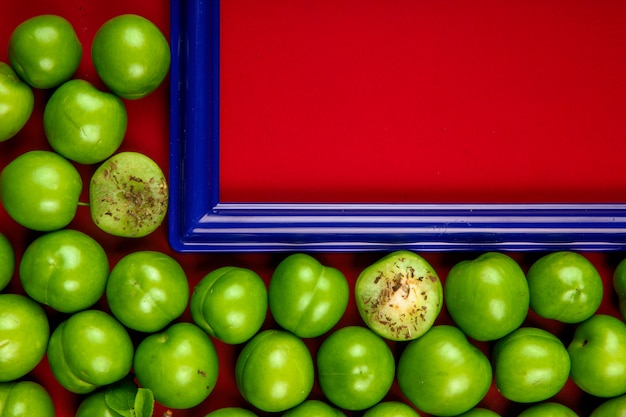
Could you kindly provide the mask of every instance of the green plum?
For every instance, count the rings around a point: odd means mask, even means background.
[[[211,412],[205,415],[205,417],[257,417],[257,414],[243,408],[237,407],[226,407]]]
[[[431,328],[443,307],[443,291],[441,282],[435,270],[424,258],[410,251],[401,250],[390,253],[366,268],[360,273],[357,279],[354,290],[357,306],[360,314],[365,323],[375,332],[386,339],[398,341],[412,340],[421,336]]]
[[[439,416],[455,416],[466,412],[477,405],[487,394],[492,382],[492,367],[486,355],[468,340],[461,330],[456,327],[448,325],[436,325],[421,337],[410,342],[401,354],[398,364],[397,380],[402,393],[421,411]]]
[[[141,341],[136,350],[134,361],[134,369],[137,380],[141,386],[152,391],[157,402],[169,408],[186,409],[194,407],[206,399],[215,387],[218,378],[219,364],[216,349],[208,335],[196,325],[186,322],[180,322],[171,325],[162,332],[151,334]]]
[[[622,318],[626,320],[626,259],[623,259],[618,265],[614,272],[612,281],[613,287],[617,295],[619,304],[619,308]]]
[[[43,386],[35,382],[24,380],[14,382],[6,382],[0,383],[0,416],[5,417],[55,417],[55,407],[50,394]]]
[[[125,417],[129,416],[134,417],[151,417],[153,413],[155,401],[151,391],[145,388],[139,388],[133,379],[132,373],[127,376],[127,377],[117,382],[86,396],[80,404],[75,417]]]
[[[345,414],[339,410],[320,400],[305,400],[305,401],[293,408],[283,413],[283,417],[345,417]]]
[[[128,99],[138,99],[146,96],[156,89],[164,80],[168,72],[171,58],[169,45],[166,38],[155,24],[143,17],[132,14],[125,14],[116,16],[105,22],[97,31],[93,40],[92,49],[92,60],[97,73],[110,90],[121,97]]]
[[[81,79],[74,79],[64,83],[58,87],[47,101],[44,112],[44,128],[46,137],[49,143],[54,150],[68,159],[83,164],[92,164],[101,162],[111,156],[120,146],[124,138],[127,126],[127,114],[125,105],[120,98],[110,93],[99,90],[89,82]]]
[[[492,355],[496,386],[502,395],[509,400],[521,403],[528,403],[546,400],[557,394],[564,386],[569,376],[570,370],[570,358],[565,346],[556,336],[540,328],[521,327],[496,342]]]
[[[269,285],[269,307],[273,317],[280,326],[300,337],[305,338],[317,337],[329,331],[341,318],[347,307],[349,296],[349,285],[344,275],[337,269],[323,265],[309,254],[297,253],[289,256],[282,260],[273,273]]]
[[[419,413],[407,404],[397,401],[384,401],[377,404],[371,408],[366,411],[363,415],[363,417],[420,417]]]
[[[0,62],[0,143],[14,137],[25,125],[31,116],[34,106],[34,95],[30,87],[20,79],[11,67],[4,62]]]
[[[395,362],[393,354],[385,340],[367,327],[357,326],[347,326],[336,330],[325,339],[319,347],[317,354],[317,363],[319,384],[327,399],[340,408],[350,410],[363,410],[371,407],[383,399],[390,389],[394,380],[395,372]]]
[[[541,317],[560,321],[566,323],[578,323],[592,316],[600,306],[603,296],[603,284],[601,276],[593,264],[581,254],[569,251],[560,251],[545,255],[533,263],[528,271],[527,276],[530,293],[530,307]]]
[[[606,400],[594,409],[590,416],[591,417],[612,417],[619,416],[621,417],[626,416],[626,395],[622,395],[617,397],[611,398]]]
[[[50,231],[60,229],[68,225],[73,219],[76,213],[79,199],[82,189],[82,179],[78,171],[68,160],[53,152],[41,150],[33,150],[20,155],[5,166],[0,174],[0,199],[10,217],[22,226],[38,231]]]
[[[109,276],[109,263],[107,255],[104,249],[95,239],[80,231],[71,229],[63,229],[41,235],[28,245],[22,257],[19,269],[20,279],[24,289],[31,298],[60,312],[71,313],[86,309],[94,305],[104,294],[106,283]]]
[[[497,413],[493,411],[484,408],[478,407],[476,407],[467,412],[460,415],[457,417],[499,417],[501,416]]]
[[[191,314],[195,323],[209,334],[228,344],[239,344],[247,341],[257,333],[263,324],[267,315],[268,305],[268,298],[266,285],[259,275],[250,269],[237,267],[221,267],[207,274],[194,288],[190,303]]]
[[[36,88],[45,89],[55,87],[68,80],[74,75],[80,63],[82,56],[82,46],[71,23],[61,16],[53,15],[39,15],[26,20],[21,23],[15,28],[10,37],[8,51],[11,64],[19,76],[26,82]]]
[[[106,298],[110,309],[113,314],[122,324],[131,329],[143,332],[153,332],[160,331],[183,313],[188,304],[190,290],[186,274],[181,265],[172,257],[162,252],[145,250],[133,252],[122,257],[113,268],[106,284]]]
[[[454,265],[446,278],[444,288],[444,299],[450,316],[462,331],[470,337],[479,341],[491,341],[501,338],[519,327],[527,316],[529,304],[529,288],[524,272],[516,261],[508,255],[496,252],[486,252],[475,259],[462,261]]]
[[[81,402],[77,410],[75,417],[123,417],[108,406],[105,399],[106,391],[104,390],[99,390],[85,397]]]
[[[603,314],[596,314],[582,323],[578,324],[568,348],[571,360],[571,371],[570,375],[575,384],[584,391],[595,396],[605,398],[618,396],[626,393],[626,324],[621,320],[615,317]]]
[[[168,186],[165,176],[158,164],[146,155],[136,152],[126,151],[115,154],[102,163],[95,171],[91,178],[89,187],[90,209],[91,216],[95,224],[104,231],[112,235],[124,237],[145,237],[157,229],[163,221],[167,212],[168,202]]]
[[[552,402],[546,402],[533,405],[528,408],[519,414],[518,417],[579,417],[576,413],[568,407],[558,403]]]
[[[46,350],[50,335],[50,326],[44,309],[36,302],[25,296],[17,294],[0,294],[0,382],[12,381],[21,378],[34,369],[45,356]]]
[[[236,363],[235,375],[238,388],[243,397],[252,405],[265,412],[282,412],[294,407],[304,401],[312,390],[314,383],[314,367],[313,360],[307,346],[300,338],[289,332],[281,330],[264,330],[253,337],[244,347],[239,354]]]
[[[73,314],[60,324],[51,335],[48,347],[48,358],[53,375],[64,388],[73,393],[82,394],[90,393],[99,388],[119,381],[127,375],[131,369],[134,349],[132,341],[127,331],[117,320],[107,313],[99,310],[86,310]]]
[[[13,275],[15,268],[15,253],[13,247],[11,243],[4,234],[0,233],[0,291],[7,287]]]

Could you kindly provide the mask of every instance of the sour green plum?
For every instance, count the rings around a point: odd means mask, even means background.
[[[582,390],[597,397],[608,398],[622,395],[626,393],[626,324],[620,319],[606,314],[597,314],[577,325],[568,349],[571,360],[571,378]]]
[[[591,417],[610,417],[619,416],[621,417],[626,415],[626,395],[622,395],[617,397],[611,398],[606,400],[594,409],[590,416]]]
[[[527,274],[528,283],[530,292],[530,307],[541,317],[560,321],[566,323],[579,323],[591,317],[597,310],[602,302],[603,294],[603,284],[600,274],[592,263],[583,255],[569,251],[558,251],[543,256],[532,264]]]
[[[169,45],[166,38],[156,25],[146,18],[133,14],[122,14],[114,17],[105,22],[97,31],[93,39],[91,55],[93,63],[97,73],[110,90],[121,97],[128,99],[139,99],[146,96],[155,90],[164,80],[168,72],[171,58]]]
[[[9,40],[8,53],[11,64],[21,79],[33,87],[41,89],[53,88],[70,79],[76,71],[82,58],[82,46],[72,25],[69,21],[58,15],[45,14],[32,17],[19,24],[13,31]]]
[[[109,264],[107,255],[104,249],[95,239],[80,231],[71,229],[62,229],[41,235],[28,245],[21,259],[19,268],[20,280],[25,291],[31,298],[56,310],[65,313],[72,313],[92,307],[104,294],[106,283],[109,276]]]
[[[99,388],[119,381],[127,375],[131,369],[134,349],[132,340],[126,329],[113,317],[104,311],[96,310],[86,310],[73,314],[60,324],[52,333],[48,348],[48,358],[53,375],[64,388],[73,393],[82,394],[91,393]]]
[[[120,98],[108,92],[101,91],[88,81],[80,79],[74,79],[64,83],[58,87],[47,101],[44,112],[44,127],[46,138],[53,149],[57,152],[70,160],[83,164],[94,164],[102,161],[109,157],[118,149],[122,142],[127,129],[127,114],[125,106]]]
[[[42,150],[34,150],[21,154],[5,166],[0,174],[0,200],[10,217],[22,226],[37,231],[52,231],[66,227],[74,219],[78,206],[78,202],[82,189],[82,179],[77,169],[67,160],[54,152]]]
[[[122,324],[131,329],[148,333],[159,331],[181,315],[187,307],[190,290],[186,274],[179,262],[167,254],[158,251],[144,250],[130,253],[121,258],[113,268],[106,284],[106,298],[112,313]]]
[[[253,413],[253,412],[243,408],[237,407],[228,407],[222,408],[209,413],[204,417],[257,417],[257,414]]]
[[[579,417],[576,413],[568,407],[564,405],[554,402],[545,402],[537,404],[531,406],[518,415],[518,417]]]
[[[418,409],[426,413],[441,416],[455,416],[468,411],[477,405],[487,394],[492,382],[492,367],[486,355],[468,340],[461,330],[456,327],[448,325],[436,325],[421,337],[410,342],[402,352],[398,364],[397,380],[401,391]]]
[[[236,363],[236,382],[241,395],[251,404],[264,412],[283,412],[298,405],[306,399],[312,390],[314,382],[314,367],[313,360],[307,346],[300,338],[289,332],[281,330],[264,330],[249,340],[239,354]]]
[[[0,62],[0,143],[12,138],[23,128],[28,121],[32,113],[34,106],[34,95],[30,87],[20,79],[11,67],[4,62]]]
[[[614,272],[612,282],[614,290],[617,295],[619,304],[619,308],[622,318],[626,320],[626,258],[619,263]]]
[[[478,407],[466,412],[457,417],[500,417],[500,414],[498,414],[493,411],[483,408]]]
[[[148,156],[139,152],[126,151],[115,154],[100,164],[91,177],[89,185],[90,212],[93,221],[100,229],[115,236],[140,238],[147,236],[156,230],[162,223],[167,212],[169,192],[165,175],[158,164]]]
[[[221,267],[207,274],[194,288],[190,303],[190,309],[192,317],[195,323],[210,335],[230,344],[239,344],[247,341],[257,333],[263,324],[267,314],[268,306],[267,288],[259,275],[250,269],[237,267]]]
[[[363,415],[363,417],[420,417],[419,413],[407,404],[397,401],[384,401],[377,404],[371,408],[366,411]]]
[[[379,335],[389,340],[402,341],[414,340],[428,331],[433,325],[443,306],[443,289],[438,275],[432,266],[421,256],[413,252],[402,250],[389,253],[363,270],[359,275],[354,288],[355,298],[360,315],[369,328]]]
[[[55,407],[50,394],[43,386],[36,382],[25,380],[0,383],[0,416],[5,417],[55,417]]]
[[[0,295],[0,382],[6,382],[16,380],[23,377],[35,368],[45,356],[46,350],[50,335],[50,326],[45,311],[38,303],[23,295],[6,293]]]
[[[302,338],[310,338],[320,336],[328,331],[339,321],[346,309],[349,297],[349,287],[345,275],[335,268],[323,265],[316,259],[309,254],[297,253],[289,256],[282,260],[276,268],[270,280],[269,287],[269,307],[273,317],[280,326]]]
[[[395,363],[392,351],[383,338],[379,336],[367,327],[357,326],[346,326],[335,331],[323,341],[318,350],[317,356],[318,379],[321,388],[327,399],[340,408],[350,410],[363,410],[371,407],[383,399],[390,389],[394,380],[395,370]]]
[[[213,343],[207,334],[196,325],[186,322],[179,322],[171,325],[162,332],[151,334],[141,341],[136,350],[134,361],[134,371],[140,386],[151,390],[156,401],[169,408],[188,409],[196,406],[203,402],[214,389],[218,377],[219,367],[217,352]]]
[[[15,253],[13,247],[11,243],[6,236],[0,233],[0,291],[2,291],[9,283],[12,277],[15,267]]]
[[[498,252],[487,252],[472,260],[461,261],[453,266],[445,280],[444,293],[444,301],[452,319],[465,334],[477,341],[491,341],[496,340],[508,334],[519,327],[527,316],[529,305],[529,289],[525,274],[517,262],[509,256]]]
[[[570,358],[565,346],[556,336],[541,328],[522,327],[497,341],[493,350],[492,357],[496,385],[501,394],[507,399],[520,403],[529,403],[547,400],[558,393],[565,385],[568,379],[570,371]]]
[[[286,411],[283,415],[283,417],[313,417],[311,416],[320,417],[345,417],[345,414],[339,410],[320,400],[306,400],[294,408]]]
[[[76,413],[75,417],[122,417],[121,415],[109,407],[106,403],[105,397],[106,393],[105,390],[100,390],[87,396],[82,400]]]

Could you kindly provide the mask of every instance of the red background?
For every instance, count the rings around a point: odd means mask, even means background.
[[[619,1],[593,2],[556,0],[504,2],[493,0],[432,2],[407,0],[280,1],[231,0],[222,2],[221,69],[222,199],[226,201],[489,202],[624,202],[626,170],[621,169],[623,144],[626,132],[623,116],[626,106],[626,5]]]
[[[223,2],[221,88],[222,199],[229,201],[549,201],[621,201],[626,170],[619,169],[625,127],[621,120],[625,102],[626,28],[622,24],[626,8],[621,2],[510,2],[332,1],[312,2],[227,0]],[[152,20],[169,36],[169,1],[148,2],[111,0],[105,2],[70,0],[59,2],[41,0],[6,4],[0,19],[0,45],[7,45],[11,31],[19,22],[40,13],[61,14],[73,23],[86,51],[76,76],[100,85],[88,56],[94,30],[109,18],[122,13],[138,13]],[[124,255],[137,250],[160,250],[176,258],[187,271],[191,287],[216,267],[231,265],[251,268],[267,280],[285,254],[175,254],[168,246],[165,225],[147,238],[132,240],[106,236],[91,223],[87,207],[80,207],[72,226],[91,235],[105,247],[112,266]],[[169,82],[143,101],[126,101],[130,123],[122,149],[141,151],[152,157],[168,171]],[[233,377],[234,364],[239,348],[217,342],[221,367],[218,385],[212,395],[195,410],[173,412],[175,416],[199,416],[221,406],[246,405],[238,393]],[[48,91],[36,91],[37,105],[28,126],[15,138],[0,144],[0,168],[28,149],[50,149],[43,134],[42,113]],[[65,392],[54,380],[45,360],[26,378],[38,381],[51,391],[60,417],[72,417],[82,397]],[[314,255],[322,262],[340,269],[352,285],[360,271],[383,255],[379,253],[322,253]],[[585,253],[601,272],[607,289],[601,312],[618,315],[616,298],[609,281],[622,253]],[[18,262],[26,246],[38,235],[15,224],[0,207],[0,230],[14,245]],[[586,415],[598,401],[580,392],[571,382],[555,399]],[[476,257],[477,253],[424,253],[443,279],[456,261]],[[504,415],[515,415],[523,407],[507,402],[492,388],[482,404]],[[526,324],[546,326],[568,343],[573,327],[537,319],[531,312]],[[338,326],[361,323],[352,299],[346,314]],[[526,270],[539,253],[512,253]],[[22,292],[17,271],[7,291]],[[78,166],[86,182],[95,167]],[[53,327],[66,316],[49,311]],[[396,385],[386,399],[403,399]],[[313,355],[322,340],[310,340]],[[444,310],[437,323],[450,323]],[[0,60],[7,62],[6,47],[1,47]],[[317,386],[310,398],[323,398]],[[270,316],[264,327],[275,327]],[[490,344],[478,344],[488,354]],[[403,345],[391,344],[397,354]],[[158,405],[155,416],[166,410]],[[179,320],[191,320],[188,312]],[[98,305],[106,310],[104,299]]]

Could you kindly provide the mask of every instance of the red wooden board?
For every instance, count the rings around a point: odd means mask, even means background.
[[[623,202],[626,185],[626,170],[620,169],[626,131],[623,116],[626,106],[626,5],[622,2],[570,2],[558,0],[505,3],[493,0],[454,2],[355,0],[318,2],[231,0],[221,4],[221,201],[394,202]]]

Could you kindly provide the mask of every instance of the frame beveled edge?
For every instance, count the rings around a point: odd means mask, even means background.
[[[403,249],[448,251],[457,250],[594,250],[609,251],[626,249],[626,204],[365,204],[283,203],[223,203],[219,198],[219,0],[194,0],[187,2],[172,1],[172,29],[170,181],[170,206],[168,218],[169,241],[173,249],[180,252],[311,251],[377,251]]]

